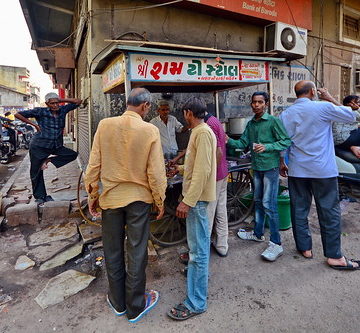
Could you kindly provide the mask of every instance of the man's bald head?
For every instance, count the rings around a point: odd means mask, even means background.
[[[316,87],[313,81],[307,81],[303,80],[296,83],[295,88],[294,86],[295,93],[298,98],[303,97],[313,97],[316,91]],[[314,88],[314,92],[313,90]]]
[[[130,93],[127,101],[127,105],[137,107],[144,103],[151,103],[151,94],[147,89],[143,88],[133,88]]]

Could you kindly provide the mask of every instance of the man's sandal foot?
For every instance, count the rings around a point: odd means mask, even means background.
[[[304,258],[309,259],[313,259],[313,255],[312,250],[302,251],[298,250],[298,251]]]
[[[116,310],[114,306],[112,304],[110,300],[108,295],[106,295],[106,300],[109,306],[116,316],[124,316],[122,315],[126,314],[127,310],[126,309],[122,311],[120,311]]]
[[[341,265],[331,265],[329,264],[330,267],[337,270],[360,270],[360,260],[348,259],[345,257],[346,264],[345,266]],[[359,265],[356,268],[353,264],[355,263]]]
[[[157,303],[159,299],[159,292],[158,292],[154,290],[150,290],[150,291],[145,293],[145,307],[143,311],[135,317],[133,318],[129,318],[128,321],[132,323],[134,323],[141,319],[144,315],[152,309]]]
[[[182,303],[180,303],[170,310],[167,314],[170,318],[174,320],[181,321],[186,320],[197,315],[198,315],[204,312],[202,312],[196,313],[198,312],[192,312]]]

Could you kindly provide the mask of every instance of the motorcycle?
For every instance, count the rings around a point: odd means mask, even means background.
[[[17,143],[18,141],[17,136],[17,132],[13,123],[12,125],[12,121],[8,120],[7,118],[1,117],[0,119],[1,125],[0,152],[0,162],[1,164],[5,164],[9,163],[11,157],[15,155],[17,148]]]
[[[23,148],[25,149],[29,149],[29,147],[31,139],[35,132],[33,126],[26,124],[25,124],[21,122],[17,122],[16,125],[16,130],[18,134],[18,142],[17,147],[21,149]]]

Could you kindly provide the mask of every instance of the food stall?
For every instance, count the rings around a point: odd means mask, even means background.
[[[286,59],[269,57],[269,54],[239,53],[203,48],[186,48],[182,46],[175,46],[166,49],[160,42],[157,48],[138,46],[125,45],[121,43],[113,43],[98,56],[99,60],[92,73],[102,75],[102,87],[104,93],[113,93],[123,94],[127,97],[131,89],[137,87],[144,87],[153,93],[169,92],[174,93],[213,93],[215,108],[215,116],[219,117],[219,91],[247,87],[251,85],[266,84],[271,95],[271,63],[276,62],[281,62]],[[248,159],[236,159],[229,170],[228,203],[229,226],[236,225],[243,221],[250,213],[252,209],[252,200],[249,195],[252,190],[252,179],[249,171],[250,164]],[[186,236],[184,221],[177,218],[175,214],[177,205],[181,199],[181,180],[175,180],[169,179],[169,183],[165,205],[165,213],[163,219],[159,221],[153,220],[151,224],[151,236],[154,241],[163,246],[173,245],[182,242]]]

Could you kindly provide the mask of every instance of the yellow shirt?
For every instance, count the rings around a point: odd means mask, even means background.
[[[104,119],[99,123],[95,136],[85,177],[86,189],[92,199],[98,197],[99,181],[102,185],[102,191],[99,200],[99,204],[102,209],[112,209],[120,207],[124,207],[133,202],[138,201],[155,204],[159,207],[163,206],[167,184],[164,161],[159,132],[155,126],[142,120],[141,116],[135,112],[127,111],[121,116]]]
[[[194,207],[198,201],[214,201],[216,198],[216,138],[213,132],[207,124],[202,123],[192,129],[191,134],[186,152],[183,170],[179,169],[183,174],[183,202],[189,206]]]
[[[14,114],[9,114],[11,115],[4,116],[10,120],[14,121],[15,119],[15,118]]]

